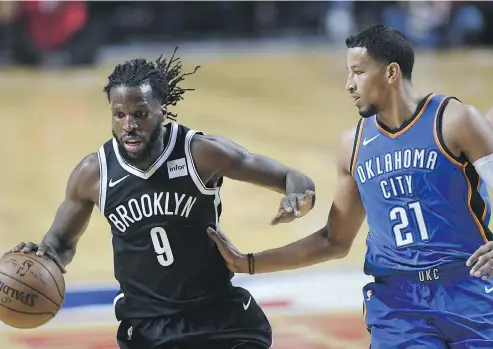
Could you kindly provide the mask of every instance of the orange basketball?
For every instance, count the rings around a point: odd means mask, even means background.
[[[59,267],[49,258],[45,256],[40,257],[31,252],[26,254],[18,252],[5,255],[0,259],[0,320],[11,327],[27,329],[38,327],[50,321],[59,311],[63,303],[65,294],[65,283],[63,275]]]

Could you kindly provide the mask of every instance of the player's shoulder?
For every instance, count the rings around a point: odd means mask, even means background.
[[[216,134],[195,134],[192,140],[192,151],[194,147],[203,151],[217,153],[217,152],[222,153],[241,149],[241,151],[246,151],[245,149],[236,143],[229,139],[223,136]]]
[[[179,127],[185,130],[194,132],[192,136],[190,142],[190,146],[193,153],[194,150],[211,151],[226,151],[231,148],[243,148],[238,144],[224,136],[217,134],[210,134],[200,131],[192,129],[187,126],[182,124],[178,124]]]
[[[197,134],[194,134],[191,140],[191,147],[192,151],[197,150],[203,150],[208,151],[206,150],[217,148],[220,144],[220,142],[217,135],[212,135],[199,133],[195,133]]]
[[[484,116],[478,109],[471,105],[463,103],[455,99],[450,99],[443,112],[441,119],[440,134],[441,132],[443,141],[448,149],[456,156],[460,156],[471,141],[476,139],[479,129],[484,129],[489,127],[489,123],[486,121]]]
[[[76,167],[75,171],[80,179],[85,182],[91,182],[98,181],[100,176],[100,167],[99,158],[97,153],[90,153],[83,158]]]
[[[445,111],[452,112],[455,114],[457,114],[465,112],[472,107],[472,106],[465,104],[461,101],[456,98],[452,97],[450,97],[447,105],[445,109]]]
[[[91,170],[95,167],[99,167],[99,159],[98,154],[97,152],[93,152],[83,157],[79,164],[80,168],[86,170],[86,171]]]
[[[360,126],[360,122],[355,126],[345,130],[340,134],[338,142],[337,151],[337,162],[338,166],[345,170],[350,171],[350,165],[353,154],[356,150],[355,148],[357,141],[356,137]]]
[[[70,176],[69,181],[69,189],[81,196],[88,196],[92,198],[91,189],[99,186],[100,174],[100,167],[98,155],[97,153],[90,153],[83,158],[77,165]]]
[[[359,127],[359,122],[356,126],[343,130],[345,131],[342,131],[339,137],[339,144],[343,146],[352,146],[356,137],[357,132]]]
[[[488,121],[493,124],[493,107],[491,108],[486,112],[485,116]]]
[[[216,134],[206,134],[200,133],[202,134],[197,134],[194,136],[199,142],[210,143],[226,144],[232,142],[232,141],[223,136]]]
[[[221,169],[229,168],[232,166],[236,166],[244,162],[251,155],[246,149],[232,141],[222,136],[215,134],[211,134],[207,135],[200,135],[194,136],[190,147],[192,157],[200,173],[201,171],[206,179],[209,172],[216,173]]]
[[[474,119],[479,117],[483,118],[481,113],[474,105],[466,104],[454,98],[450,98],[450,99],[443,112],[443,119],[444,125],[448,125],[454,128],[460,129],[460,125],[465,125],[471,122],[474,122]]]
[[[79,177],[93,177],[97,175],[98,178],[99,176],[100,167],[98,153],[93,152],[87,155],[82,158],[76,166],[73,172],[75,174]]]

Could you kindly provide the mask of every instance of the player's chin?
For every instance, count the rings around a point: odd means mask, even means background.
[[[359,113],[362,118],[367,118],[372,116],[375,114],[368,108],[364,108],[360,107],[359,109]]]

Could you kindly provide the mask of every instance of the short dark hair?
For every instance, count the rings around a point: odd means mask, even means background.
[[[365,48],[370,56],[378,61],[387,64],[394,62],[399,64],[400,68],[405,79],[411,80],[414,63],[414,52],[411,43],[402,33],[395,29],[382,25],[376,25],[360,32],[355,36],[351,36],[346,39],[346,44],[347,48],[353,48],[358,47]]]
[[[168,61],[161,55],[154,63],[142,58],[133,59],[122,64],[117,65],[112,73],[108,78],[108,83],[104,88],[108,98],[112,87],[123,85],[133,87],[141,86],[142,84],[147,83],[151,86],[154,97],[158,98],[162,105],[176,105],[178,101],[183,99],[183,95],[186,91],[194,89],[185,89],[178,86],[178,83],[185,79],[184,77],[195,73],[200,66],[196,66],[193,72],[181,74],[182,64],[179,58],[175,58],[176,47],[172,56]],[[170,119],[174,119],[178,116],[170,112],[166,113]]]

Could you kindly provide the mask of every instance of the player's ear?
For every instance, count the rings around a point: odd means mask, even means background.
[[[401,75],[401,71],[400,67],[397,63],[393,62],[389,64],[386,69],[387,79],[390,85],[396,82]]]
[[[167,117],[167,107],[164,103],[161,107],[161,121],[164,122]]]

